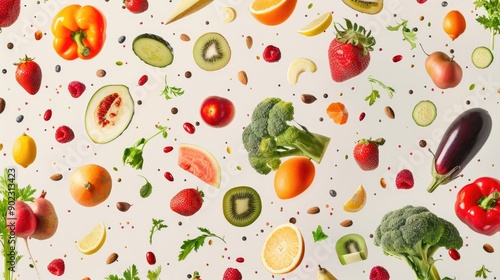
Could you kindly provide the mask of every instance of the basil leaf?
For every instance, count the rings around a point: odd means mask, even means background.
[[[146,180],[146,182],[140,189],[140,195],[142,198],[146,198],[150,196],[152,192],[152,186],[150,182],[144,177],[140,175],[138,175]]]

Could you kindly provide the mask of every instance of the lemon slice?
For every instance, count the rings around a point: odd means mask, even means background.
[[[270,272],[274,274],[284,274],[292,271],[299,266],[303,258],[305,247],[303,237],[299,229],[293,223],[286,223],[277,226],[270,232],[265,241],[261,255],[261,260],[264,267]]]
[[[101,222],[96,226],[85,236],[81,240],[76,243],[77,249],[82,253],[89,255],[94,253],[98,251],[103,245],[106,239],[106,229],[105,224]]]
[[[298,33],[302,34],[306,36],[314,36],[319,34],[323,32],[331,25],[333,18],[331,12],[328,12],[323,14],[302,28],[298,30]]]
[[[363,186],[361,185],[360,185],[350,199],[345,202],[343,207],[344,211],[349,212],[357,212],[361,210],[365,205],[366,201],[366,192]]]

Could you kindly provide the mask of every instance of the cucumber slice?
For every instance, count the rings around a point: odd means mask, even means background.
[[[145,33],[136,37],[133,42],[132,48],[135,54],[143,61],[147,64],[152,66],[161,68],[165,67],[169,65],[173,62],[173,50],[170,44],[161,37],[157,35]]]
[[[473,63],[475,67],[482,69],[486,68],[492,64],[494,58],[493,54],[489,48],[482,46],[481,46],[474,49],[471,56],[472,60],[472,64]]]
[[[423,100],[418,103],[415,106],[413,110],[412,115],[413,119],[417,125],[424,127],[430,125],[435,119],[437,115],[437,109],[435,105],[432,101],[428,100]]]

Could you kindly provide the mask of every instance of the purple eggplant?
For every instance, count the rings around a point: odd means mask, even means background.
[[[485,143],[490,134],[492,126],[492,120],[488,112],[481,108],[472,108],[460,114],[450,125],[444,134],[439,144],[432,163],[432,169],[433,181],[427,190],[430,194],[439,186],[454,180],[479,151]]]

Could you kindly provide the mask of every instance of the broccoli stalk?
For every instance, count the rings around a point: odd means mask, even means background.
[[[259,174],[267,174],[273,170],[276,170],[281,164],[281,158],[292,156],[304,156],[320,163],[330,141],[329,137],[308,131],[307,128],[301,125],[296,126],[288,124],[294,120],[294,108],[292,102],[286,102],[278,98],[266,98],[257,105],[254,110],[251,117],[251,123],[243,130],[242,139],[244,146],[247,151],[250,164]]]
[[[375,246],[380,246],[386,255],[393,256],[406,261],[413,270],[417,280],[441,280],[433,256],[441,247],[448,249],[459,249],[463,246],[463,241],[456,227],[451,223],[437,216],[426,208],[421,206],[413,206],[409,205],[402,208],[390,212],[385,215],[376,230],[374,240]]]

